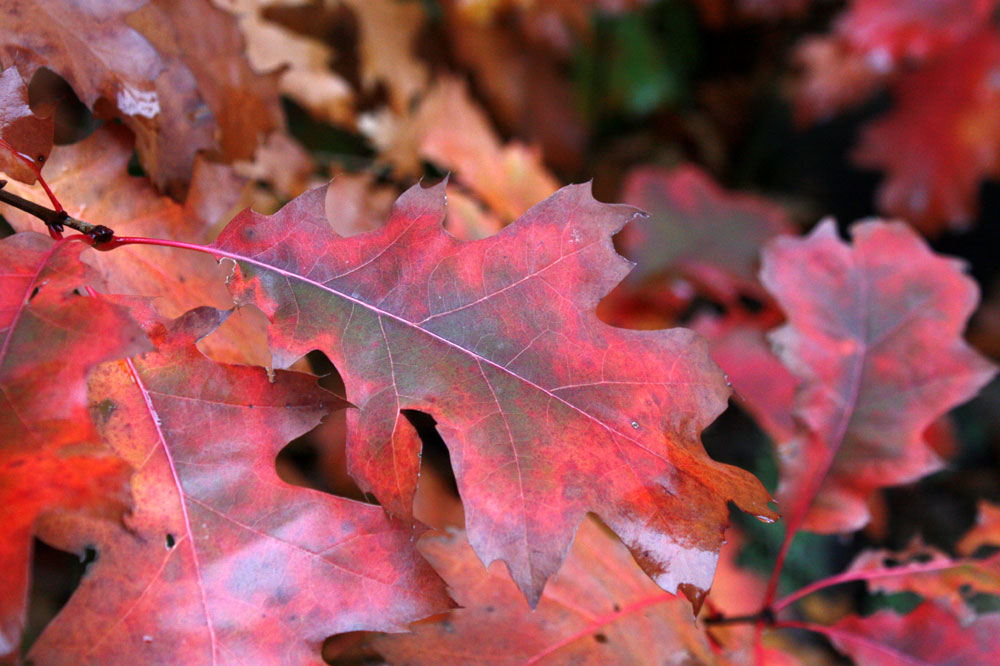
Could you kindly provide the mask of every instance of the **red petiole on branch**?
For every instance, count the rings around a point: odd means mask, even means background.
[[[94,244],[99,246],[107,244],[114,236],[113,230],[103,225],[96,225],[71,217],[64,209],[52,210],[16,195],[3,189],[7,182],[6,180],[0,180],[0,201],[34,216],[44,222],[49,229],[52,237],[57,240],[62,239],[62,232],[65,227],[70,227],[89,237]]]
[[[17,158],[28,166],[34,173],[39,183],[45,192],[56,212],[60,213],[64,212],[63,207],[49,187],[41,173],[41,166],[44,161],[44,156],[39,155],[37,159],[23,153],[17,150],[6,141],[0,138],[0,147],[5,148]]]

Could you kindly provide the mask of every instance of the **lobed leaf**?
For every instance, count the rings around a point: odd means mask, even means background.
[[[99,363],[148,349],[145,337],[124,308],[73,293],[76,287],[101,284],[94,271],[80,261],[84,243],[58,242],[30,231],[0,240],[0,520],[5,532],[0,544],[0,565],[5,573],[0,579],[0,657],[18,648],[25,619],[32,535],[38,518],[76,510],[120,516],[127,506],[128,467],[101,441],[88,415],[86,388],[88,372]]]
[[[699,434],[725,407],[729,388],[698,337],[688,330],[638,331],[615,329],[596,319],[596,303],[630,268],[613,250],[610,236],[636,214],[632,208],[597,204],[583,185],[564,188],[495,236],[477,242],[460,242],[443,230],[443,184],[431,189],[412,188],[399,199],[385,227],[346,239],[333,235],[324,211],[324,190],[306,193],[269,218],[245,211],[225,229],[211,251],[236,263],[230,286],[238,303],[255,303],[271,319],[270,338],[274,363],[283,368],[310,350],[322,349],[342,373],[349,400],[359,408],[349,413],[348,462],[352,475],[394,515],[409,517],[418,468],[419,445],[399,410],[416,408],[433,416],[448,447],[465,508],[470,542],[484,563],[502,558],[531,602],[537,602],[546,580],[559,568],[582,516],[593,511],[620,535],[647,572],[666,590],[681,589],[696,599],[708,588],[728,517],[728,500],[760,517],[773,518],[766,492],[749,473],[711,461],[700,444]]]
[[[320,646],[328,634],[364,629],[400,631],[410,622],[450,606],[441,582],[413,547],[420,530],[388,518],[380,508],[289,485],[279,479],[275,470],[276,453],[290,440],[315,427],[330,409],[347,404],[317,386],[314,376],[279,371],[272,384],[263,368],[217,364],[203,356],[193,345],[227,315],[207,307],[195,310],[172,322],[164,322],[141,302],[130,305],[156,345],[156,352],[101,366],[92,377],[90,398],[105,441],[135,470],[131,485],[135,504],[127,523],[66,515],[45,522],[42,537],[59,548],[80,552],[90,544],[98,553],[75,594],[34,645],[28,657],[36,664],[182,663],[187,664],[250,663],[321,664]]]
[[[962,340],[961,333],[978,300],[978,289],[955,260],[936,256],[912,229],[900,223],[866,222],[852,227],[853,247],[839,240],[833,221],[826,221],[805,239],[777,239],[764,252],[761,279],[787,315],[788,323],[770,336],[781,361],[800,379],[795,414],[803,426],[800,434],[780,444],[783,487],[778,494],[795,522],[802,519],[806,530],[829,532],[857,530],[868,521],[867,499],[875,489],[914,480],[940,468],[941,461],[924,442],[924,432],[936,418],[973,396],[994,374],[995,368]]]

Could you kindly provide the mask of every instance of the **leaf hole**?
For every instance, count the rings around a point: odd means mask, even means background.
[[[601,633],[594,634],[594,638],[597,643],[604,644],[608,642],[608,638],[605,634]]]
[[[165,540],[167,550],[173,549],[176,544],[174,535],[167,533]]]

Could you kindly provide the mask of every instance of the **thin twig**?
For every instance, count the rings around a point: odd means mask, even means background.
[[[752,614],[728,617],[723,615],[705,618],[702,622],[707,625],[755,624],[762,621],[765,625],[773,625],[775,621],[774,613],[769,609],[763,610]]]
[[[88,222],[71,217],[64,211],[55,211],[23,198],[3,189],[7,182],[6,180],[0,180],[0,201],[36,217],[46,224],[50,229],[58,233],[63,231],[64,227],[72,228],[88,236],[96,243],[106,243],[113,239],[114,234],[113,230],[103,225],[95,225]]]

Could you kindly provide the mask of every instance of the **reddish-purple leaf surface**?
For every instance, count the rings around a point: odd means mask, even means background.
[[[736,395],[737,403],[751,414],[761,428],[778,443],[794,435],[796,428],[793,415],[798,380],[780,361],[767,343],[766,334],[776,323],[772,314],[752,317],[739,313],[719,318],[703,317],[693,322],[692,328],[708,339],[712,357],[725,371]]]
[[[994,367],[961,339],[963,329],[978,300],[978,289],[957,260],[936,256],[913,230],[900,223],[866,222],[852,227],[853,246],[839,240],[833,221],[824,222],[805,239],[777,239],[765,250],[761,279],[784,311],[789,322],[770,337],[783,363],[800,379],[795,414],[804,427],[797,436],[780,444],[783,484],[780,494],[793,531],[801,526],[813,531],[830,532],[856,530],[868,521],[867,499],[875,489],[911,481],[938,469],[942,463],[924,442],[923,433],[936,418],[973,396],[994,374]]]
[[[922,68],[900,74],[892,87],[895,103],[889,112],[865,128],[854,154],[855,161],[861,166],[885,170],[887,176],[878,193],[880,208],[888,214],[904,217],[929,233],[937,233],[946,228],[963,228],[975,218],[979,186],[983,179],[1000,176],[1000,94],[994,76],[1000,64],[1000,37],[989,27]]]
[[[990,24],[991,18],[998,4],[997,0],[853,0],[848,10],[838,18],[837,30],[858,52],[873,63],[873,67],[890,70],[905,59],[921,60],[934,56],[946,49],[961,43],[967,37]]]
[[[655,276],[678,274],[693,280],[725,299],[734,299],[740,290],[760,291],[756,277],[761,247],[774,236],[795,231],[783,208],[753,195],[726,192],[715,183],[707,173],[694,166],[683,166],[672,170],[655,167],[640,167],[630,172],[624,185],[623,201],[649,212],[649,218],[634,220],[622,234],[621,245],[626,256],[637,262],[637,268],[629,278],[642,280]]]
[[[388,518],[381,508],[286,484],[275,472],[275,457],[284,444],[314,427],[330,409],[346,403],[319,388],[311,375],[278,371],[272,384],[263,368],[217,364],[201,355],[193,343],[219,324],[225,313],[201,307],[172,322],[163,322],[148,308],[132,305],[158,351],[101,366],[92,376],[90,397],[105,440],[136,470],[131,483],[135,505],[126,523],[66,515],[43,523],[41,537],[60,548],[78,552],[93,546],[98,552],[78,590],[34,645],[29,656],[37,664],[321,664],[320,645],[329,634],[362,629],[400,631],[413,621],[451,606],[442,583],[416,551],[414,540],[422,530]]]
[[[322,349],[340,370],[355,410],[349,411],[349,468],[364,490],[374,493],[393,515],[409,516],[418,467],[417,444],[399,410],[416,408],[433,416],[449,449],[466,512],[470,541],[482,561],[506,560],[520,589],[535,603],[547,579],[559,568],[583,515],[592,510],[622,538],[648,573],[667,591],[679,589],[696,598],[709,587],[728,516],[728,500],[756,515],[773,519],[765,490],[749,473],[710,460],[698,435],[726,406],[729,388],[702,341],[689,330],[633,331],[606,326],[593,312],[599,300],[629,271],[629,264],[614,252],[610,237],[635,215],[634,208],[598,204],[584,185],[564,188],[495,236],[477,242],[460,242],[442,229],[444,184],[428,189],[414,187],[399,199],[385,227],[346,239],[332,233],[324,211],[324,190],[306,193],[269,218],[247,211],[227,226],[211,251],[237,263],[230,285],[238,302],[256,304],[271,318],[270,339],[276,366],[285,367],[310,350]]]
[[[94,272],[79,260],[84,243],[58,242],[29,231],[0,240],[0,492],[0,522],[5,528],[0,550],[0,656],[17,649],[24,622],[32,535],[37,517],[75,509],[120,515],[127,505],[128,466],[101,442],[87,411],[87,376],[92,367],[104,361],[138,352],[148,347],[144,335],[122,307],[72,293],[78,286],[101,283]]]
[[[511,665],[600,664],[660,665],[667,659],[686,664],[716,664],[715,658],[706,637],[693,619],[688,601],[662,591],[645,576],[618,541],[593,520],[585,520],[565,564],[546,589],[537,608],[531,610],[502,566],[494,565],[488,572],[476,558],[461,532],[425,539],[419,548],[448,582],[452,595],[462,607],[434,620],[415,624],[411,633],[377,638],[373,645],[391,664],[413,666]]]
[[[1000,615],[992,614],[982,616],[970,624],[963,625],[949,613],[931,602],[925,602],[906,615],[899,615],[892,611],[881,611],[868,617],[850,616],[822,631],[840,651],[850,656],[858,666],[983,666],[1000,662]]]
[[[955,560],[937,549],[915,540],[903,551],[874,550],[862,552],[849,567],[848,575],[856,574],[859,579],[864,579],[872,590],[891,593],[908,591],[915,593],[944,607],[965,625],[975,619],[976,612],[969,602],[974,594],[1000,594],[1000,557],[994,556],[978,560],[969,558]]]

